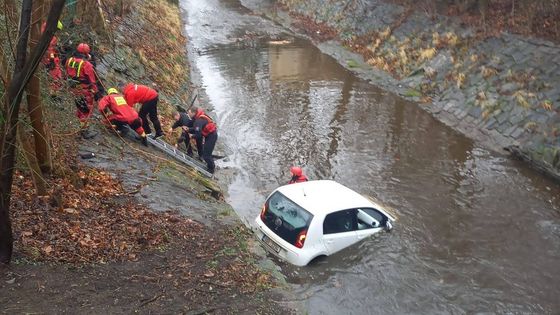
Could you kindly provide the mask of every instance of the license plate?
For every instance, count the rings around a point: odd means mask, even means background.
[[[277,253],[281,252],[280,251],[280,246],[276,244],[276,243],[267,236],[265,235],[263,235],[262,241],[274,251]]]

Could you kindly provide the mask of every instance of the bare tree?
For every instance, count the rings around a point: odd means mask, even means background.
[[[52,164],[49,142],[49,135],[46,129],[44,121],[43,106],[40,94],[41,89],[39,76],[35,73],[27,86],[27,95],[28,113],[30,118],[34,142],[36,160],[42,173],[36,175],[42,176],[51,172]],[[31,34],[31,38],[29,46],[32,52],[41,36],[40,30],[41,26],[44,9],[44,0],[35,0],[34,9],[32,17]]]
[[[39,64],[41,59],[45,52],[56,29],[57,23],[65,4],[65,0],[53,0],[47,21],[46,28],[39,42],[31,54],[30,58],[26,59],[32,9],[32,0],[23,0],[19,28],[19,34],[16,49],[16,56],[12,79],[3,96],[3,102],[2,115],[5,119],[0,122],[0,263],[10,263],[13,249],[13,240],[10,217],[9,215],[13,177],[16,155],[17,134],[20,105],[24,90]]]

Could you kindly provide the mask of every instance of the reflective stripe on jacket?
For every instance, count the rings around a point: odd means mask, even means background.
[[[138,113],[134,109],[128,105],[124,97],[120,94],[111,94],[105,96],[99,101],[98,106],[100,112],[103,112],[107,107],[113,113],[112,118],[113,119],[124,122],[130,122],[138,118]]]
[[[90,62],[82,58],[78,57],[72,57],[67,60],[66,66],[66,72],[68,77],[82,84],[87,88],[92,88],[93,92],[97,92],[96,78],[93,66]]]

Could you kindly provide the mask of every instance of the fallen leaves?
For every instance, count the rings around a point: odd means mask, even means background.
[[[290,14],[294,19],[292,25],[302,31],[302,32],[316,40],[325,41],[333,39],[337,37],[338,33],[333,27],[330,27],[327,23],[315,22],[312,18],[303,15],[290,12]]]
[[[544,110],[548,111],[552,111],[553,107],[553,105],[552,101],[548,100],[544,100],[541,104],[541,106]]]
[[[419,59],[421,62],[432,59],[435,55],[436,55],[437,51],[436,49],[432,47],[433,48],[427,48],[420,51]]]
[[[47,247],[46,245],[43,249],[43,252],[48,255],[52,252],[53,252],[53,247],[49,245]]]
[[[59,191],[61,206],[53,206],[49,198],[38,198],[31,195],[33,182],[25,176],[16,176],[12,209],[12,216],[16,250],[33,260],[72,263],[106,263],[112,261],[139,261],[141,252],[181,247],[180,252],[169,264],[175,266],[167,273],[154,272],[154,279],[168,278],[172,281],[189,281],[203,291],[208,289],[208,283],[212,284],[213,290],[219,288],[233,292],[252,293],[262,288],[272,287],[274,282],[270,275],[260,270],[252,263],[254,259],[247,249],[247,240],[253,237],[244,227],[206,229],[201,225],[179,214],[170,212],[156,213],[137,203],[125,193],[120,182],[104,171],[82,168],[77,170],[78,185],[74,186],[67,178],[50,179],[51,191]]]
[[[160,247],[170,242],[172,238],[188,239],[194,237],[201,228],[199,224],[176,213],[154,213],[127,196],[119,181],[102,171],[86,168],[78,170],[78,177],[83,187],[73,185],[70,180],[63,178],[51,179],[51,193],[56,190],[61,194],[60,201],[54,203],[47,198],[37,198],[30,194],[33,184],[29,178],[16,176],[13,194],[12,216],[16,242],[16,246],[33,259],[66,262],[101,262],[125,260],[134,260],[141,250]],[[41,248],[38,255],[32,248]]]

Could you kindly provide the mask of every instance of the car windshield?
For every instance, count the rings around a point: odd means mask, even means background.
[[[266,210],[263,221],[268,227],[283,239],[289,243],[294,244],[298,234],[307,228],[313,217],[313,215],[295,203],[279,192],[275,192],[266,202]]]

